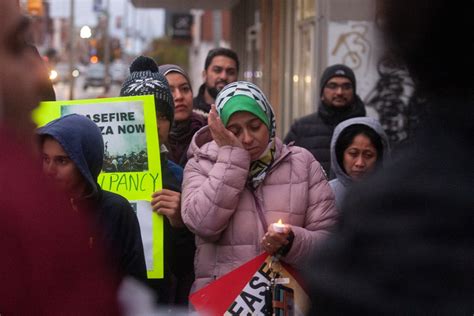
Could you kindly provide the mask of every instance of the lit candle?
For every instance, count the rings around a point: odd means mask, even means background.
[[[283,224],[281,219],[279,219],[277,223],[273,223],[272,226],[273,224],[273,230],[278,233],[284,233],[286,224]]]

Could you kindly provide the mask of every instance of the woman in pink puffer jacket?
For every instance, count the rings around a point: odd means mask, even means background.
[[[275,135],[275,120],[273,110],[260,89],[251,83],[239,81],[229,84],[220,92],[209,115],[209,126],[197,131],[188,152],[189,160],[185,168],[182,197],[182,215],[184,222],[196,235],[197,249],[195,259],[195,280],[192,292],[196,291],[221,276],[226,274],[265,251],[270,254],[279,253],[283,261],[299,269],[318,244],[325,239],[336,220],[336,212],[333,194],[320,165],[308,151],[297,146],[285,145]],[[274,231],[272,224],[280,219],[286,224],[283,232]]]

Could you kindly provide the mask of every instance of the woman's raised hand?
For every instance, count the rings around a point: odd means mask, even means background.
[[[218,115],[216,108],[212,103],[210,112],[208,118],[208,124],[211,134],[213,138],[216,142],[219,147],[226,146],[226,145],[230,146],[234,146],[243,148],[242,144],[233,133],[226,129]]]

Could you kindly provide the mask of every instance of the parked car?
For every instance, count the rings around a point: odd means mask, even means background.
[[[114,62],[110,67],[110,74],[112,83],[115,84],[121,85],[129,75],[129,70],[127,65],[121,62]]]
[[[95,64],[89,64],[85,71],[85,78],[84,82],[83,89],[86,90],[90,87],[104,87],[107,85],[106,78],[105,66],[101,63],[97,63]]]
[[[60,82],[67,82],[70,80],[69,71],[69,64],[62,62],[57,63],[57,64],[50,66],[49,73],[49,77],[52,83],[56,84]],[[72,74],[76,79],[79,76],[80,72],[78,68],[79,67],[74,67]]]

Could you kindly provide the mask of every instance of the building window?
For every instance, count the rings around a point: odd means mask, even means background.
[[[315,88],[315,82],[314,77],[316,58],[316,47],[315,43],[316,31],[316,0],[287,0],[284,4],[284,20],[282,34],[284,34],[284,38],[282,50],[282,55],[284,64],[283,69],[282,91],[281,98],[282,102],[280,123],[284,134],[286,134],[294,120],[302,116],[313,112],[315,108],[315,98],[318,94]]]

